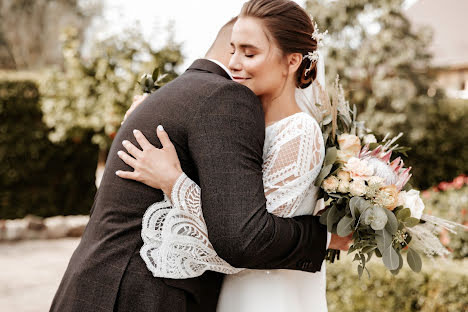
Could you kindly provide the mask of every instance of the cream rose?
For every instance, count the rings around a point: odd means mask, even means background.
[[[350,184],[349,180],[340,180],[338,187],[338,192],[343,193],[347,193],[349,192],[349,188]]]
[[[358,156],[361,149],[361,144],[360,139],[356,135],[348,134],[345,133],[338,136],[338,141],[341,152],[342,151],[348,154],[352,154],[354,156]]]
[[[398,205],[399,201],[399,193],[397,187],[394,185],[390,185],[388,186],[382,187],[375,197],[374,202],[379,205],[387,209],[392,210]]]
[[[349,185],[349,192],[350,192],[352,196],[362,196],[367,193],[367,188],[365,183],[364,180],[353,180]]]
[[[325,179],[322,183],[322,186],[324,190],[328,193],[332,193],[336,192],[337,188],[338,188],[339,182],[338,178],[334,176],[329,176],[329,177]]]
[[[415,190],[411,190],[409,191],[401,191],[399,194],[399,202],[398,204],[404,206],[402,207],[409,208],[411,211],[411,216],[415,218],[420,219],[422,216],[423,211],[425,207],[424,203],[420,197],[420,192]]]
[[[337,173],[337,177],[342,181],[347,181],[349,182],[351,178],[349,172],[341,170]]]
[[[373,173],[373,169],[369,166],[366,160],[362,160],[358,158],[354,157],[352,157],[344,166],[343,170],[349,172],[352,179],[355,180],[367,180],[371,177]]]
[[[352,157],[355,157],[355,155],[349,152],[345,152],[340,150],[337,150],[337,161],[344,164],[345,163],[349,161]]]

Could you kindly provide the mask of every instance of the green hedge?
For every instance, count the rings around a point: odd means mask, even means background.
[[[370,280],[366,274],[359,281],[355,264],[351,266],[350,256],[332,264],[327,264],[327,299],[330,312],[379,312],[396,311],[400,312],[419,311],[457,312],[468,311],[468,261],[453,261],[438,259],[432,262],[426,259],[421,273],[414,273],[405,266],[398,275],[394,276],[386,270],[384,266],[373,259],[368,265],[371,276]]]
[[[410,182],[413,186],[423,190],[438,184],[440,181],[448,181],[462,174],[468,174],[468,131],[468,100],[445,99],[438,102],[434,105],[426,105],[418,111],[411,111],[409,114],[410,123],[405,127],[397,130],[405,132],[405,136],[402,139],[401,143],[406,146],[410,146],[412,150],[408,152],[409,159],[405,163],[409,166],[413,167],[412,171],[413,176]],[[411,119],[417,119],[417,118],[425,120],[417,128],[411,125]],[[412,141],[410,140],[411,134],[422,132],[422,138]]]
[[[0,219],[20,218],[28,214],[32,214],[45,217],[55,215],[84,214],[88,213],[91,207],[96,188],[94,182],[98,151],[97,146],[91,144],[89,137],[67,141],[61,144],[55,144],[49,141],[48,136],[49,130],[42,121],[42,114],[39,104],[40,95],[36,83],[32,80],[10,80],[4,75],[0,79]]]

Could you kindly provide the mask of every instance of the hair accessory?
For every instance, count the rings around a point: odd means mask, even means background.
[[[313,64],[319,63],[318,62],[319,58],[319,54],[317,50],[316,50],[312,52],[308,52],[308,54],[302,57],[304,58],[308,58],[311,62],[309,66],[306,70],[304,76],[307,76],[308,74],[312,69]]]
[[[322,33],[319,32],[318,24],[314,21],[312,16],[311,19],[314,24],[314,31],[311,36],[312,40],[313,39],[317,42],[317,46],[318,48],[322,46],[323,44],[323,40],[326,35],[328,32],[328,30]],[[304,74],[306,77],[308,74],[312,69],[313,64],[317,64],[320,56],[317,50],[316,50],[312,52],[308,52],[308,54],[302,57],[304,58],[308,58],[311,62],[309,66],[306,70]]]
[[[314,32],[312,33],[311,38],[315,40],[317,42],[317,46],[320,47],[323,45],[323,40],[328,33],[328,30],[322,33],[319,32],[319,29],[317,24],[314,20]]]

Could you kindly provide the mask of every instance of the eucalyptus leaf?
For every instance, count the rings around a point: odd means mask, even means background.
[[[376,246],[367,246],[363,248],[362,247],[362,252],[367,254],[372,251],[376,249],[378,247]]]
[[[330,133],[323,133],[322,137],[323,135],[323,140],[326,146],[328,140],[329,134]]]
[[[363,271],[363,266],[362,265],[358,265],[358,272],[359,280],[361,278]]]
[[[325,166],[329,165],[333,165],[335,162],[337,158],[337,148],[334,146],[327,149],[325,158],[324,163]]]
[[[421,271],[422,267],[422,263],[420,255],[413,249],[410,247],[409,246],[407,256],[407,260],[408,264],[413,271],[417,273],[418,273]]]
[[[392,236],[385,228],[382,230],[376,231],[376,237],[377,246],[381,254],[383,255],[387,249],[391,246],[392,242]]]
[[[340,219],[338,210],[334,204],[329,210],[330,210],[327,217],[327,230],[332,233],[334,232],[333,229],[334,224]]]
[[[327,165],[323,167],[319,175],[316,180],[315,185],[315,186],[320,187],[323,181],[328,175],[330,172],[332,168],[332,165]]]
[[[342,237],[345,237],[352,233],[353,230],[352,225],[354,221],[354,218],[346,216],[345,216],[338,222],[337,229],[337,234]]]
[[[357,249],[355,245],[354,245],[350,246],[350,247],[347,254],[349,255],[350,254],[356,250]]]
[[[416,218],[411,217],[407,218],[404,222],[405,226],[410,227],[412,227],[420,223],[420,220]]]
[[[397,275],[400,271],[403,266],[403,257],[401,255],[400,251],[396,250],[398,251],[396,251],[399,258],[399,265],[397,269],[393,270],[391,270],[391,272],[393,275]]]
[[[358,197],[354,197],[350,199],[349,204],[350,211],[354,219],[356,217],[357,205],[359,201],[360,198]]]
[[[411,212],[409,208],[405,208],[399,211],[398,210],[397,216],[398,220],[404,221],[411,216]]]
[[[321,215],[319,219],[319,222],[324,225],[327,225],[327,217],[330,210],[331,209],[326,209]]]
[[[399,265],[399,257],[397,253],[393,247],[391,246],[389,246],[385,251],[383,254],[383,261],[385,266],[390,270],[394,270],[398,269]]]
[[[385,212],[387,216],[388,220],[387,219],[387,224],[385,225],[385,229],[392,235],[396,233],[398,229],[398,221],[393,212],[387,209],[384,209]]]

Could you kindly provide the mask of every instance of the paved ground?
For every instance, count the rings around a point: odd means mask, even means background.
[[[46,240],[34,240],[11,243],[0,243],[0,311],[5,312],[37,312],[48,311],[53,297],[68,263],[68,261],[79,242],[78,238],[66,238],[68,239]]]

